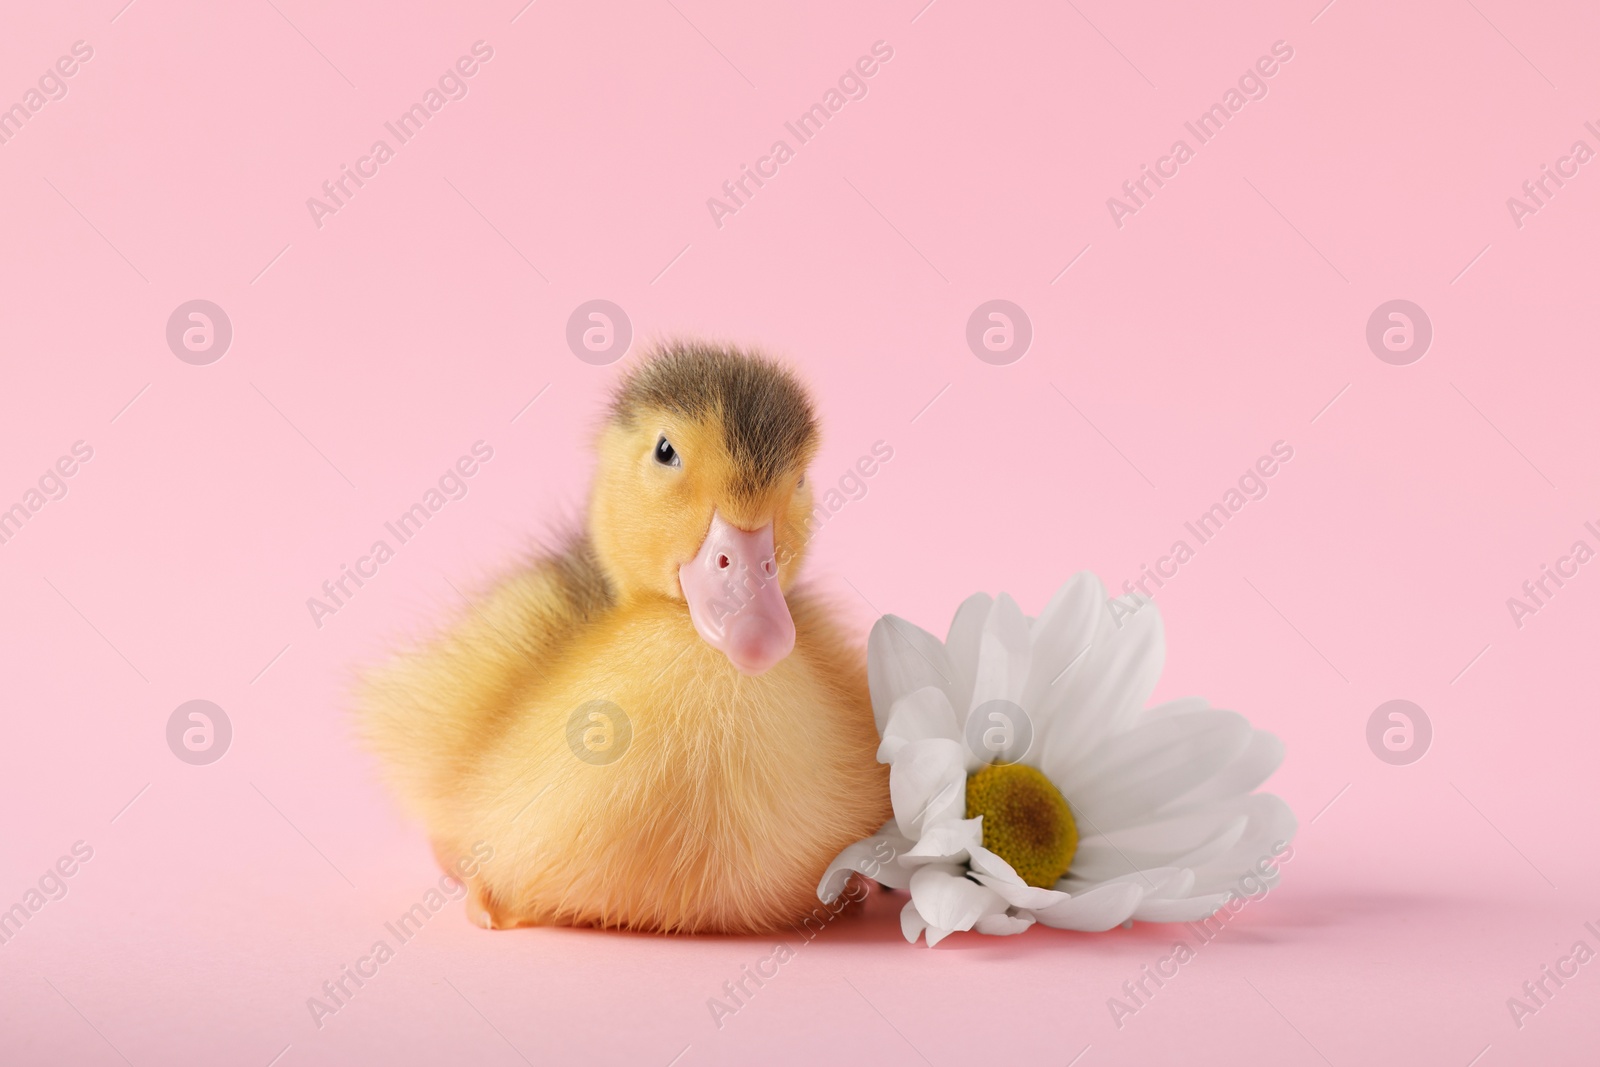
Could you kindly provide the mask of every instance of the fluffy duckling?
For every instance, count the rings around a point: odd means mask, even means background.
[[[602,429],[585,533],[506,580],[433,645],[400,657],[367,680],[363,724],[395,790],[427,827],[442,867],[469,870],[468,916],[483,926],[576,925],[670,932],[757,933],[792,924],[815,909],[821,872],[843,847],[878,830],[892,812],[866,685],[864,656],[819,602],[794,586],[805,550],[813,499],[804,474],[817,449],[818,426],[807,394],[791,373],[760,357],[702,346],[674,345],[648,359],[620,382]]]

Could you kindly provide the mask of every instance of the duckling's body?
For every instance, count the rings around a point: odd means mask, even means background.
[[[885,767],[880,766],[862,656],[818,601],[793,590],[810,498],[800,478],[814,448],[814,432],[769,440],[768,453],[797,452],[762,476],[727,425],[739,398],[725,395],[706,409],[673,416],[670,405],[618,406],[604,435],[589,534],[505,582],[433,647],[401,659],[372,681],[366,700],[366,727],[398,790],[427,826],[442,863],[494,850],[470,878],[474,916],[485,925],[568,924],[670,931],[761,932],[795,922],[817,906],[816,885],[825,866],[844,846],[876,831],[890,814]],[[733,619],[786,609],[793,626],[793,651],[770,663],[772,642],[716,647],[732,624],[709,635],[703,618],[691,619],[693,561],[715,549],[712,566],[726,568],[765,519],[781,574],[734,606]],[[638,442],[671,432],[683,451],[676,474],[637,465]],[[707,375],[744,373],[748,358],[695,350],[694,389]],[[735,540],[715,541],[722,522]],[[649,364],[623,390],[652,373]]]

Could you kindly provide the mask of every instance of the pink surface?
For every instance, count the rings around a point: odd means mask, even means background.
[[[0,151],[6,237],[0,264],[0,507],[23,501],[61,456],[72,471],[0,550],[6,744],[0,750],[0,908],[21,900],[78,841],[93,854],[0,950],[0,1061],[11,1064],[817,1063],[1593,1063],[1600,1030],[1600,964],[1589,963],[1520,1019],[1506,1003],[1600,927],[1594,663],[1600,565],[1568,556],[1576,541],[1600,548],[1593,303],[1600,174],[1573,142],[1600,149],[1592,5],[1510,3],[1141,5],[810,4],[494,2],[326,6],[296,0],[12,4],[0,42],[0,104],[45,87]],[[583,445],[620,366],[577,359],[565,340],[573,309],[598,298],[624,308],[637,340],[685,333],[754,343],[795,360],[817,390],[827,440],[812,476],[835,486],[880,442],[893,453],[820,533],[809,570],[867,624],[889,610],[940,632],[968,592],[1007,589],[1031,612],[1074,570],[1134,580],[1280,440],[1294,455],[1159,592],[1170,652],[1158,698],[1199,693],[1281,735],[1289,756],[1272,784],[1303,820],[1281,888],[1245,910],[1119,1027],[1107,1002],[1168,953],[1180,927],[905,945],[887,898],[828,926],[719,1029],[707,1001],[772,951],[771,940],[477,931],[449,904],[320,1029],[305,1004],[439,879],[421,833],[398,816],[351,737],[346,692],[354,667],[442,619],[551,521],[579,509],[591,462]],[[494,454],[353,599],[315,621],[306,604],[481,441]],[[1368,718],[1389,699],[1414,701],[1433,725],[1425,759],[1391,766],[1368,749]],[[168,750],[168,717],[191,699],[223,707],[233,735],[221,761],[191,766]],[[1368,348],[1368,319],[1389,300],[1414,301],[1433,325],[1424,358],[1398,366]],[[1024,308],[1032,344],[1016,362],[974,356],[967,320],[991,299]],[[224,308],[233,336],[220,361],[168,348],[168,317],[192,299]],[[804,144],[785,129],[882,40],[892,51],[823,129]],[[463,57],[437,113],[403,145],[385,130]],[[1206,144],[1185,128],[1244,79],[1250,98]],[[706,206],[747,165],[776,171],[732,214]],[[336,213],[306,207],[344,165],[370,173]],[[1506,604],[1548,564],[1570,575],[1519,619]],[[1169,174],[1142,204],[1106,205],[1144,164]],[[1534,202],[1521,189],[1547,166],[1569,176]]]

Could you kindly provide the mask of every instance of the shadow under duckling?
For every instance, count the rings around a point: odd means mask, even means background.
[[[818,427],[810,400],[794,376],[771,361],[734,351],[679,343],[651,356],[621,381],[599,436],[586,532],[499,585],[434,644],[401,656],[367,679],[361,704],[365,732],[397,793],[426,826],[443,867],[493,848],[469,879],[468,916],[483,926],[576,925],[668,932],[759,933],[788,926],[817,908],[816,886],[827,864],[847,845],[877,831],[891,815],[886,767],[879,763],[863,653],[819,601],[795,588],[813,505],[805,474],[818,446]]]

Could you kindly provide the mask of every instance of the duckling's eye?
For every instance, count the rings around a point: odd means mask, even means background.
[[[682,462],[675,449],[668,441],[663,434],[655,445],[654,458],[661,465],[677,468],[681,468]]]

